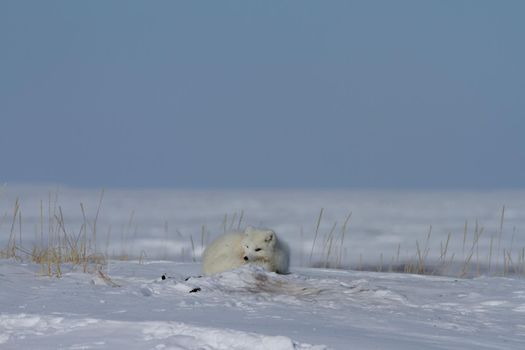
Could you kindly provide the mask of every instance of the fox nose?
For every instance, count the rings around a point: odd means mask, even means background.
[[[246,262],[247,261],[249,260],[247,256],[243,256],[245,257],[243,258]]]

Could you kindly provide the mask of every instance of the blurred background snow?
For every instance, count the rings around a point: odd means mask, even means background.
[[[43,186],[5,186],[0,195],[1,234],[0,244],[6,244],[12,228],[19,239],[22,227],[22,246],[29,248],[43,239],[45,243],[48,232],[55,230],[50,223],[55,216],[62,215],[67,233],[78,234],[84,221],[80,203],[84,207],[87,225],[92,229],[98,207],[101,202],[96,228],[97,251],[115,257],[162,259],[181,261],[199,260],[203,248],[215,237],[225,231],[242,229],[247,225],[268,227],[277,231],[280,237],[290,244],[292,253],[292,265],[307,266],[324,262],[328,253],[344,267],[390,265],[394,260],[409,261],[417,254],[416,241],[420,250],[428,249],[428,258],[439,258],[450,232],[448,254],[456,254],[455,259],[462,261],[472,248],[475,232],[480,236],[475,252],[482,263],[487,263],[489,253],[496,259],[498,243],[501,257],[504,250],[516,253],[516,263],[525,244],[525,191],[419,191],[311,190],[243,190],[95,189]],[[19,215],[13,225],[13,212],[17,199],[20,205]],[[351,212],[341,247],[343,223]],[[317,237],[315,233],[321,209],[323,211]],[[316,243],[312,253],[314,238]]]

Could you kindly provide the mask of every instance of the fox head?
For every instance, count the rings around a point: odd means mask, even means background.
[[[267,259],[269,257],[273,254],[277,239],[274,231],[267,229],[258,229],[251,227],[246,228],[244,236],[242,240],[242,247],[244,254],[243,259],[247,262]]]

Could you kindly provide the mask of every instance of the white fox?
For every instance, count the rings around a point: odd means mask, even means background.
[[[290,256],[289,248],[285,242],[278,240],[277,236],[273,230],[249,227],[243,232],[238,232],[228,233],[220,236],[209,245],[204,252],[203,257],[203,264],[202,268],[205,275],[210,275],[239,267],[245,264],[253,264],[264,267],[268,271],[284,274],[288,274]]]

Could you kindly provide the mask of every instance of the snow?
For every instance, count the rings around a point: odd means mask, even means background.
[[[452,273],[448,276],[437,276],[312,268],[308,261],[320,208],[325,208],[318,240],[322,242],[335,221],[341,224],[351,210],[352,214],[344,248],[343,265],[355,267],[360,255],[364,263],[377,267],[382,253],[386,264],[401,243],[401,258],[415,255],[415,240],[424,248],[428,229],[432,225],[429,256],[439,253],[439,244],[452,232],[450,248],[461,260],[465,254],[462,245],[465,219],[468,223],[468,242],[472,239],[475,223],[484,228],[476,254],[485,259],[491,239],[502,237],[501,246],[517,254],[525,244],[525,191],[475,192],[315,191],[224,191],[124,190],[105,190],[97,226],[97,252],[110,256],[129,255],[137,260],[125,261],[110,259],[99,273],[93,265],[87,274],[79,266],[63,265],[61,278],[43,276],[42,267],[28,260],[0,259],[0,349],[7,349],[404,349],[525,349],[525,280],[522,273],[503,276],[498,269],[465,280]],[[21,216],[13,226],[18,240],[29,249],[54,227],[49,219],[60,206],[66,229],[77,234],[84,222],[79,203],[85,207],[89,227],[94,222],[100,191],[62,188],[57,191],[46,187],[8,186],[0,191],[0,247],[4,247],[10,235],[14,202],[19,198]],[[236,227],[242,210],[242,225],[269,226],[292,245],[291,274],[279,275],[251,266],[201,278],[200,255],[206,243],[227,228]],[[315,247],[313,260],[322,259],[323,251]],[[503,205],[505,209],[503,227],[501,221]]]
[[[516,254],[525,246],[525,190],[489,191],[382,191],[348,190],[235,190],[105,189],[97,225],[97,245],[100,252],[115,256],[139,256],[145,253],[148,259],[186,261],[198,260],[206,244],[226,229],[237,228],[239,219],[242,215],[241,227],[249,225],[273,228],[285,241],[292,242],[292,265],[308,266],[319,210],[324,209],[317,242],[311,262],[323,261],[323,239],[337,222],[336,235],[340,234],[341,226],[348,214],[352,212],[342,251],[341,265],[355,268],[360,265],[377,266],[382,259],[387,266],[393,258],[397,260],[397,251],[400,246],[400,261],[414,260],[416,253],[416,239],[423,249],[430,226],[432,230],[429,246],[429,257],[439,257],[441,244],[445,243],[448,233],[452,234],[448,251],[455,253],[455,261],[464,261],[474,234],[476,224],[483,229],[478,248],[483,264],[487,265],[490,242],[499,243],[502,210],[505,206],[500,254],[494,251],[493,257],[503,261],[503,248],[510,249]],[[62,209],[66,228],[77,235],[84,221],[80,203],[84,206],[88,220],[93,221],[97,211],[101,190],[38,186],[19,186],[9,185],[0,189],[0,230],[7,233],[0,235],[0,246],[5,246],[8,238],[15,201],[19,200],[24,234],[22,238],[29,249],[34,241],[40,241],[40,232],[48,233],[48,218],[58,214],[58,207]],[[466,248],[463,244],[465,222],[468,228]],[[195,243],[192,248],[190,235]]]
[[[200,266],[196,263],[111,261],[111,284],[96,273],[78,273],[73,267],[60,278],[43,277],[39,273],[40,266],[0,259],[0,343],[2,349],[224,349],[497,349],[522,349],[525,344],[525,280],[517,278],[489,277],[466,279],[401,274],[298,268],[288,275],[278,275],[250,265],[209,277],[198,277]],[[198,287],[201,291],[188,293]]]

